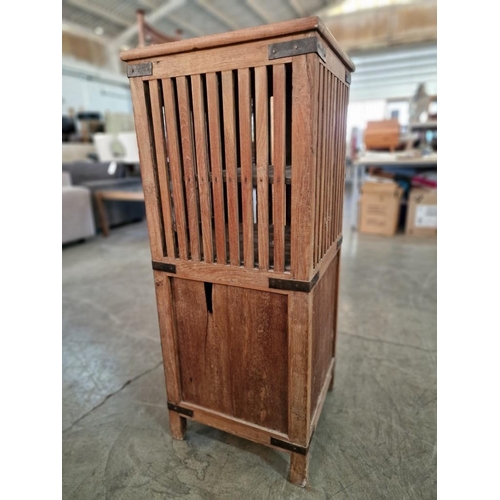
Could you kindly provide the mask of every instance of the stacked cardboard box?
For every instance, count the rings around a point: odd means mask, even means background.
[[[409,197],[406,224],[406,234],[417,236],[433,236],[437,234],[437,190],[430,189],[415,188],[411,190]]]
[[[401,198],[403,194],[403,190],[395,181],[383,179],[379,180],[371,180],[364,183],[361,190],[359,232],[361,233],[388,236],[392,236],[396,233],[398,224],[400,210]]]

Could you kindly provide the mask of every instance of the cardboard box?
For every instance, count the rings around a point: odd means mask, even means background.
[[[408,207],[406,225],[406,234],[417,236],[433,236],[437,235],[437,190],[433,189],[413,188],[410,193],[408,203]]]
[[[392,181],[368,181],[363,184],[360,207],[359,233],[389,236],[393,236],[397,231],[400,209],[401,198],[404,190],[396,183]]]

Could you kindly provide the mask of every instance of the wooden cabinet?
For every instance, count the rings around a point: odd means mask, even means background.
[[[346,116],[350,77],[354,66],[318,18],[310,18],[126,51],[120,55],[127,62],[133,101],[153,265],[172,435],[181,440],[188,418],[291,453],[290,481],[301,485],[307,481],[307,451],[328,389],[333,383],[345,157]]]

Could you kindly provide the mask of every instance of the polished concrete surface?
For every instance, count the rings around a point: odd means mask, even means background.
[[[289,455],[189,421],[185,441],[173,441],[170,436],[152,276],[146,226],[145,222],[114,229],[107,239],[101,237],[63,249],[63,499],[232,499],[435,499],[436,493],[436,239],[417,239],[399,235],[393,238],[366,236],[345,229],[342,259],[335,391],[328,394],[311,446],[309,486],[303,490],[286,482]]]

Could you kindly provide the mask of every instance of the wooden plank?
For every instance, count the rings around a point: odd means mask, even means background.
[[[346,140],[347,118],[348,96],[350,87],[343,85],[343,94],[344,98],[343,103],[343,117],[342,140],[341,145],[342,149],[342,153],[341,174],[341,178],[339,198],[339,205],[338,209],[339,217],[339,235],[342,234],[343,214],[343,205],[345,185],[345,172],[346,150]]]
[[[326,71],[324,66],[320,63],[319,67],[320,75],[320,99],[318,113],[318,144],[317,167],[316,175],[319,179],[319,199],[317,203],[319,211],[319,226],[318,228],[317,259],[319,263],[324,253],[325,223],[325,212],[326,180],[325,143],[326,145],[326,114],[324,109],[326,102]]]
[[[327,201],[327,212],[326,235],[326,243],[325,254],[333,243],[332,224],[332,220],[334,216],[334,198],[335,200],[334,189],[335,175],[333,157],[332,153],[334,145],[333,135],[334,133],[334,119],[335,115],[334,102],[334,76],[328,71],[328,97],[327,95],[328,105],[327,148],[326,147],[327,177],[328,194]]]
[[[285,183],[286,149],[286,78],[284,65],[274,65],[273,70],[273,129],[274,133],[273,148],[273,159],[272,159],[274,179],[272,190],[273,190],[273,217],[274,239],[274,270],[278,272],[284,271],[285,263],[285,238],[286,212],[286,187]]]
[[[333,36],[317,16],[310,17],[239,30],[179,41],[166,44],[154,45],[147,47],[128,50],[120,53],[122,61],[129,61],[185,52],[198,51],[205,49],[239,44],[255,40],[261,40],[294,34],[300,34],[300,36],[316,36],[319,31],[324,41],[347,66],[353,72],[355,68],[350,59],[340,46]]]
[[[181,387],[180,370],[178,354],[178,347],[177,330],[172,299],[171,280],[165,273],[158,271],[153,271],[155,286],[158,317],[166,386],[168,401],[178,405],[181,400]]]
[[[198,195],[197,190],[195,165],[196,161],[195,156],[193,132],[191,117],[191,103],[187,79],[185,76],[176,78],[179,115],[179,122],[180,136],[182,148],[182,154],[183,176],[184,180],[189,230],[190,254],[191,260],[200,261],[200,236],[199,232],[200,222],[200,218],[198,208]]]
[[[188,244],[187,229],[184,199],[184,193],[182,175],[182,168],[177,123],[177,108],[174,96],[173,83],[171,79],[164,79],[162,83],[163,92],[168,151],[170,171],[172,183],[172,195],[174,204],[175,220],[175,225],[179,250],[179,258],[186,260],[189,258],[188,253]]]
[[[288,424],[288,432],[290,440],[302,446],[307,446],[309,441],[311,395],[310,391],[311,381],[311,360],[312,356],[311,341],[311,320],[310,313],[311,305],[310,294],[306,295],[298,292],[292,292],[288,298],[288,325],[289,385],[288,389],[289,397]]]
[[[217,310],[217,315],[210,311],[204,283],[177,278],[171,278],[174,305],[174,313],[177,329],[179,362],[181,370],[182,399],[232,416],[234,411],[231,393],[231,369],[229,353],[229,331],[225,328],[219,328],[217,323],[219,301],[227,299],[226,287],[222,285],[216,285],[206,284],[212,287],[210,294],[212,312]]]
[[[163,224],[165,233],[167,256],[176,257],[172,214],[171,205],[170,181],[167,166],[167,157],[163,114],[162,110],[163,104],[163,98],[161,94],[161,89],[158,80],[152,80],[149,82],[150,92],[150,96],[156,155],[156,162],[158,173],[159,187],[162,201],[161,206],[163,214]]]
[[[335,191],[335,203],[333,229],[334,237],[337,238],[339,233],[338,222],[338,212],[339,180],[340,150],[341,126],[342,93],[342,86],[341,82],[337,80],[336,96],[335,101],[336,99],[335,128],[335,149],[334,154],[335,176],[334,193]]]
[[[212,179],[212,189],[214,213],[216,248],[217,263],[225,265],[227,261],[226,256],[226,234],[225,223],[224,190],[222,168],[221,132],[220,123],[219,89],[216,72],[206,74],[207,92],[207,102],[208,108],[210,152]]]
[[[311,377],[311,401],[310,412],[311,419],[318,402],[320,394],[325,382],[331,362],[332,356],[332,348],[334,325],[334,312],[335,290],[333,286],[335,277],[336,267],[336,263],[334,260],[330,265],[313,290],[312,295],[312,354]]]
[[[322,123],[318,116],[319,121],[318,124],[317,141],[318,161],[315,179],[315,198],[314,221],[314,235],[313,258],[313,264],[316,265],[319,261],[320,230],[321,226],[320,211],[320,195],[319,195],[321,188],[321,165],[319,159],[320,158],[321,142],[323,136],[321,131]],[[318,89],[318,114],[320,111],[322,106],[323,82],[323,72],[320,67]]]
[[[346,147],[345,143],[346,119],[347,106],[346,99],[346,86],[339,82],[340,90],[340,106],[338,115],[339,117],[339,125],[338,148],[339,152],[338,167],[337,193],[336,214],[336,236],[341,235],[342,221],[342,208],[344,184],[345,152]]]
[[[222,89],[225,159],[227,209],[229,249],[229,261],[231,265],[240,266],[240,247],[239,224],[237,155],[236,148],[236,135],[237,131],[236,124],[234,86],[233,75],[232,71],[222,72]]]
[[[158,201],[160,198],[159,190],[155,178],[155,169],[154,142],[152,132],[150,128],[150,118],[146,102],[145,87],[145,83],[138,79],[131,79],[130,81],[135,121],[136,133],[138,142],[142,147],[139,148],[139,154],[141,169],[142,185],[144,193],[146,214],[152,259],[160,259],[164,256],[163,235],[163,231],[161,217],[161,212]]]
[[[257,181],[257,206],[258,240],[258,255],[259,269],[265,270],[269,269],[269,219],[268,192],[269,188],[268,179],[269,149],[269,129],[268,125],[269,115],[268,111],[269,101],[268,88],[267,69],[266,66],[255,68],[255,98],[256,102],[255,111],[256,157]]]
[[[213,263],[214,259],[212,221],[212,209],[211,188],[209,174],[209,162],[207,146],[208,142],[207,121],[205,110],[205,102],[203,86],[200,75],[194,75],[191,77],[193,110],[193,116],[195,139],[199,197],[202,229],[203,255],[203,260],[208,263]]]
[[[277,431],[268,429],[212,410],[207,409],[192,403],[182,401],[181,406],[194,411],[193,420],[201,423],[244,438],[283,451],[282,449],[270,445],[271,437],[284,441],[288,441],[288,436]]]
[[[211,282],[244,287],[269,290],[269,278],[277,278],[286,279],[290,278],[290,273],[276,273],[273,271],[260,271],[256,269],[250,269],[242,267],[218,266],[209,263],[169,259],[163,259],[162,262],[176,265],[176,273],[172,273],[172,276],[206,282]]]
[[[287,296],[237,287],[226,287],[225,302],[214,303],[214,316],[218,305],[221,316],[217,325],[227,330],[230,348],[232,393],[234,412],[236,417],[270,429],[277,430],[286,434],[288,430],[288,389],[287,385],[288,371]]]
[[[314,218],[315,195],[314,190],[314,180],[316,176],[316,161],[317,149],[315,142],[317,131],[317,105],[319,65],[317,55],[313,54],[308,54],[295,57],[293,63],[293,70],[292,141],[292,183],[291,216],[292,223],[291,232],[291,274],[295,279],[308,280],[312,277],[314,225],[310,223]]]
[[[287,297],[283,295],[236,287],[172,278],[175,306],[175,314],[178,336],[183,400],[286,434],[287,430],[287,382],[288,370],[287,347]],[[193,303],[197,304],[196,308],[191,307]]]
[[[244,267],[249,268],[254,268],[254,231],[253,208],[253,186],[252,155],[252,136],[250,82],[250,70],[246,68],[238,70],[239,117],[240,145],[241,181],[242,197],[243,252],[244,260]]]

